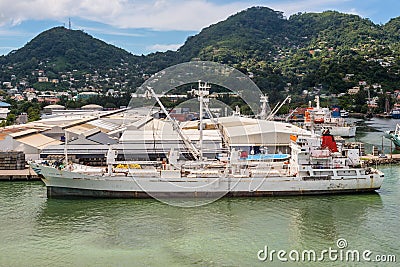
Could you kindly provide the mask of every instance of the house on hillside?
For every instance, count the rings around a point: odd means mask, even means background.
[[[360,87],[355,87],[348,89],[348,93],[349,95],[353,95],[357,94],[360,90]]]
[[[48,78],[46,77],[38,77],[38,81],[39,83],[44,82],[48,82]]]
[[[8,115],[9,111],[10,112],[8,108],[12,106],[11,105],[5,102],[0,101],[0,119],[6,119]]]
[[[52,94],[39,94],[41,95],[37,95],[38,102],[45,102],[51,104],[55,104],[61,101],[60,100],[60,99],[54,95]]]

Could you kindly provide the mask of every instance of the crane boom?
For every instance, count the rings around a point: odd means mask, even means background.
[[[201,155],[200,151],[190,142],[182,132],[180,127],[177,122],[173,119],[171,117],[166,109],[151,87],[146,87],[149,89],[148,90],[155,99],[164,113],[165,113],[167,118],[172,124],[173,128],[178,134],[180,136],[186,147],[193,156],[196,159],[200,159]]]

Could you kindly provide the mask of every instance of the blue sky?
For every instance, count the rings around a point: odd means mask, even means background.
[[[400,1],[396,0],[278,0],[183,0],[84,0],[77,1],[72,0],[0,0],[0,55],[7,54],[12,50],[20,48],[41,32],[56,26],[68,26],[68,19],[71,18],[72,28],[83,30],[89,34],[106,42],[122,48],[134,54],[146,54],[157,51],[175,50],[182,45],[188,36],[196,34],[203,28],[225,19],[231,15],[252,6],[266,6],[283,12],[288,17],[292,14],[300,12],[321,12],[327,10],[335,10],[346,13],[356,14],[362,17],[371,19],[374,23],[383,24],[395,17],[400,16]]]

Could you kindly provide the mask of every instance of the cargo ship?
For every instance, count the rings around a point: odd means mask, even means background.
[[[314,134],[309,135],[295,134],[290,135],[290,153],[286,155],[274,154],[268,154],[267,150],[259,149],[251,154],[245,153],[238,148],[230,148],[226,154],[212,159],[204,157],[201,142],[197,148],[181,131],[175,120],[171,119],[153,90],[149,87],[149,93],[155,97],[160,107],[167,114],[166,119],[171,123],[186,147],[186,153],[192,154],[189,158],[182,155],[180,151],[172,148],[165,159],[159,160],[131,161],[117,161],[117,153],[111,144],[106,155],[107,167],[92,167],[66,162],[62,165],[58,164],[54,166],[36,163],[31,164],[32,168],[40,174],[47,188],[47,197],[83,197],[146,198],[150,197],[157,198],[187,197],[194,198],[231,196],[235,197],[329,194],[371,192],[380,188],[384,179],[384,175],[381,171],[363,165],[359,149],[336,143],[333,136],[326,130],[322,136]],[[202,102],[208,94],[208,85],[199,83],[198,98],[201,106],[199,126],[200,136],[203,136],[202,109],[208,107]]]

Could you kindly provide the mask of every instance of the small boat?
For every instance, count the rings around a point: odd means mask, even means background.
[[[396,128],[393,132],[393,130],[387,131],[384,132],[384,137],[392,141],[395,146],[396,151],[397,150],[400,150],[400,124],[398,124],[397,123]]]
[[[400,107],[396,107],[392,109],[391,113],[391,117],[394,119],[400,119]]]

